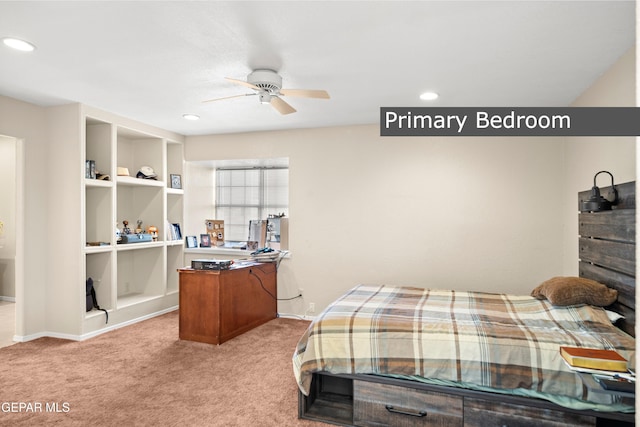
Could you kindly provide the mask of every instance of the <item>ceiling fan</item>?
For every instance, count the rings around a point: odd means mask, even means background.
[[[266,104],[270,104],[280,113],[284,115],[296,112],[297,111],[280,97],[284,96],[326,99],[330,98],[328,93],[323,90],[293,89],[282,89],[282,78],[275,71],[267,69],[258,69],[249,74],[246,81],[225,77],[233,83],[253,89],[255,93],[244,94],[231,96],[203,101],[204,102],[210,102],[240,97],[258,95],[261,103]]]

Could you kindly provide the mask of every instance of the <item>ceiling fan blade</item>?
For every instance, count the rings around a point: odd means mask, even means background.
[[[290,105],[277,96],[273,96],[270,103],[277,111],[284,115],[296,112],[296,110]]]
[[[248,82],[241,80],[225,77],[225,78],[233,83],[245,86],[255,90],[261,91],[261,88]]]
[[[235,95],[226,97],[211,99],[203,101],[201,102],[205,103],[223,100],[241,97],[257,95],[255,94],[243,94],[239,95]]]
[[[281,89],[279,93],[286,96],[301,97],[311,98],[330,99],[329,93],[324,90],[318,90],[296,89]]]

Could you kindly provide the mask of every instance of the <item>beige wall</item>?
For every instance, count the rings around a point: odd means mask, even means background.
[[[205,219],[211,219],[215,217],[215,211],[214,207],[215,199],[214,172],[213,167],[206,162],[203,165],[196,162],[190,162],[185,164],[184,177],[182,185],[185,189],[184,200],[184,217],[183,232],[184,236],[193,235],[197,236],[199,242],[199,235],[206,232],[204,222]]]
[[[617,184],[636,180],[636,137],[573,137],[566,139],[564,144],[563,185],[562,189],[564,205],[563,212],[565,227],[563,245],[565,249],[563,267],[563,275],[576,275],[578,271],[578,225],[577,221],[578,211],[577,192],[590,189],[593,184],[593,177],[598,171],[606,170],[612,173]],[[635,107],[636,56],[634,46],[619,61],[604,74],[571,105],[578,107],[598,106],[603,107]],[[598,177],[597,185],[601,186],[610,186],[610,176],[603,174]]]
[[[359,283],[378,283],[528,293],[537,283],[561,270],[561,192],[548,191],[562,179],[562,140],[552,138],[380,138],[378,127],[374,125],[231,135],[187,137],[185,153],[188,161],[219,158],[290,157],[290,249],[293,256],[281,264],[279,291],[281,297],[294,296],[298,288],[304,288],[305,302],[280,303],[280,312],[302,314],[311,301],[320,309],[346,290]]]

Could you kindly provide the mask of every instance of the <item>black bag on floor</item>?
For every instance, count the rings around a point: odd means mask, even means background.
[[[96,295],[95,290],[93,286],[93,281],[91,277],[86,280],[86,311],[89,312],[95,308],[99,310],[104,311],[106,315],[106,323],[108,323],[108,313],[106,309],[101,309],[98,304]]]

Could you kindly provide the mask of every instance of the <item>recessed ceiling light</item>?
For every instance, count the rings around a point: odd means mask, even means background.
[[[3,43],[7,46],[17,50],[28,52],[35,50],[35,45],[23,40],[15,38],[7,37],[2,39]]]
[[[437,93],[433,92],[425,92],[420,95],[420,99],[428,101],[437,99],[439,96]]]
[[[199,120],[200,117],[198,115],[192,114],[183,114],[183,118],[187,120],[193,120],[191,121]]]

